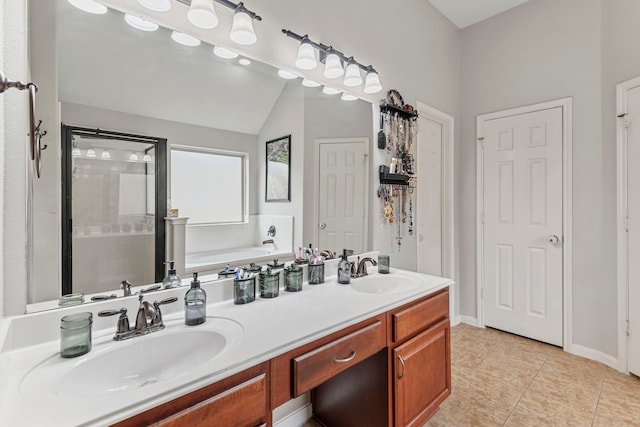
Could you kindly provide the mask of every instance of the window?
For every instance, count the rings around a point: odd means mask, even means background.
[[[245,221],[248,191],[247,186],[248,154],[195,147],[177,146],[171,146],[171,168],[170,172],[171,192],[170,196],[172,208],[178,208],[181,217],[190,217],[189,224],[233,223]]]

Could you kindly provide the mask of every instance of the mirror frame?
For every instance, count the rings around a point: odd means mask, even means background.
[[[155,205],[155,258],[154,267],[155,283],[161,282],[165,274],[166,239],[165,220],[167,201],[167,139],[96,129],[61,124],[61,151],[62,167],[61,208],[62,268],[61,295],[73,293],[72,246],[73,227],[72,220],[72,158],[71,153],[74,135],[80,135],[104,139],[124,140],[134,142],[154,144],[156,152],[155,171],[155,184],[156,188]]]

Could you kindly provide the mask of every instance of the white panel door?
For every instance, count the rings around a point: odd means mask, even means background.
[[[418,124],[419,128],[417,154],[418,177],[423,177],[418,188],[416,219],[418,235],[418,248],[417,271],[423,273],[442,277],[442,163],[443,125],[426,117],[420,117]]]
[[[628,293],[629,298],[628,303],[629,328],[628,347],[628,370],[636,375],[640,375],[640,264],[637,260],[640,260],[640,86],[628,91],[627,118],[630,124],[627,133],[628,141],[627,145],[628,155],[627,165],[628,205],[629,228],[628,237],[628,258],[629,262]]]
[[[559,346],[563,344],[563,324],[562,320],[563,294],[562,245],[562,137],[562,107],[484,121],[483,191],[484,222],[483,273],[485,325]]]
[[[327,249],[341,253],[343,248],[352,249],[357,253],[364,252],[364,235],[365,189],[366,143],[321,143],[319,149],[319,192],[318,205],[319,249]]]

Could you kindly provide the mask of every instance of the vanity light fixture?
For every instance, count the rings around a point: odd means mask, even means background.
[[[368,94],[376,93],[382,90],[382,86],[379,79],[378,74],[370,65],[367,70],[367,74],[365,80],[365,86],[363,91]]]
[[[130,26],[134,28],[142,31],[151,32],[158,30],[159,25],[153,22],[147,20],[142,17],[140,17],[128,14],[124,14],[124,19]]]
[[[327,95],[336,95],[342,92],[341,91],[341,90],[328,86],[324,86],[322,90],[323,93]]]
[[[89,158],[96,158],[96,153],[94,149],[93,148],[89,148],[86,153],[86,157]]]
[[[132,162],[136,162],[139,161],[139,157],[137,153],[133,152],[131,152],[128,160]]]
[[[238,63],[244,66],[247,66],[251,64],[251,61],[249,59],[245,58],[241,58],[238,62],[240,62]]]
[[[350,61],[347,66],[343,83],[346,86],[351,87],[355,87],[360,85],[364,82],[360,74],[360,69],[355,62]]]
[[[148,163],[153,161],[151,156],[147,153],[148,154],[144,154],[143,159],[144,162]]]
[[[233,59],[238,58],[239,54],[233,51],[223,47],[219,46],[215,46],[213,50],[214,54],[219,57],[225,59]]]
[[[287,79],[289,80],[298,78],[299,76],[296,74],[290,71],[282,69],[279,69],[278,71],[278,75],[282,78]]]
[[[321,84],[313,80],[304,78],[306,79],[303,79],[302,84],[303,86],[313,88],[321,86]]]
[[[358,99],[358,97],[351,94],[345,93],[343,93],[341,97],[341,100],[346,101],[354,101]]]
[[[109,160],[111,159],[111,155],[109,150],[106,149],[102,151],[101,156],[102,159]]]
[[[171,32],[171,38],[176,42],[185,46],[191,47],[195,47],[201,45],[201,41],[194,37],[187,34],[176,31]]]
[[[335,52],[331,47],[325,61],[325,66],[323,75],[327,78],[333,79],[341,76],[344,74],[344,70],[341,59]]]
[[[74,146],[71,153],[72,157],[81,157],[82,155],[81,150],[76,146]]]
[[[230,34],[230,39],[236,43],[242,45],[252,45],[258,40],[253,27],[253,20],[248,11],[241,1],[236,8],[232,23],[232,28]],[[258,17],[258,21],[262,18]]]
[[[171,7],[171,0],[136,0],[139,4],[153,11],[158,12],[163,12],[168,11]]]
[[[361,70],[367,73],[365,80],[364,92],[370,94],[376,93],[382,91],[382,86],[378,75],[371,65],[366,66],[354,59],[353,56],[349,57],[330,46],[310,40],[308,35],[300,35],[285,29],[281,29],[284,34],[300,42],[296,59],[295,64],[299,69],[308,70],[314,69],[317,65],[315,51],[318,50],[320,62],[325,64],[325,68],[323,73],[324,77],[332,79],[344,75],[343,84],[348,87],[356,87],[362,85],[363,81],[360,71]],[[346,74],[342,64],[347,64]]]
[[[213,3],[213,0],[191,0],[189,11],[187,13],[187,18],[190,23],[199,28],[204,29],[213,29],[218,25],[219,21],[218,16],[215,11]]]
[[[315,54],[315,49],[306,36],[302,40],[298,50],[297,59],[296,57],[295,63],[296,67],[305,70],[309,70],[317,68],[317,62]]]
[[[234,10],[231,30],[229,35],[231,40],[236,43],[242,45],[249,45],[253,44],[257,41],[257,37],[253,27],[253,20],[262,21],[260,16],[246,8],[243,2],[235,3],[229,0],[176,0],[188,6],[187,18],[190,23],[195,26],[202,29],[212,29],[218,26],[219,22],[218,16],[214,8],[214,2]]]
[[[94,14],[103,14],[107,13],[108,9],[106,6],[93,0],[68,0],[70,4],[79,9],[86,12]]]

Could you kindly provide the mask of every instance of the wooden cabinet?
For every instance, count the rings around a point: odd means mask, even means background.
[[[269,364],[265,363],[193,392],[116,424],[115,427],[122,427],[147,425],[169,427],[205,427],[209,426],[224,427],[254,427],[260,425],[271,425],[271,412],[268,404],[269,388]]]
[[[438,407],[450,393],[451,387],[450,364],[450,326],[447,318],[393,349],[393,369],[395,426],[420,426],[436,411]]]

